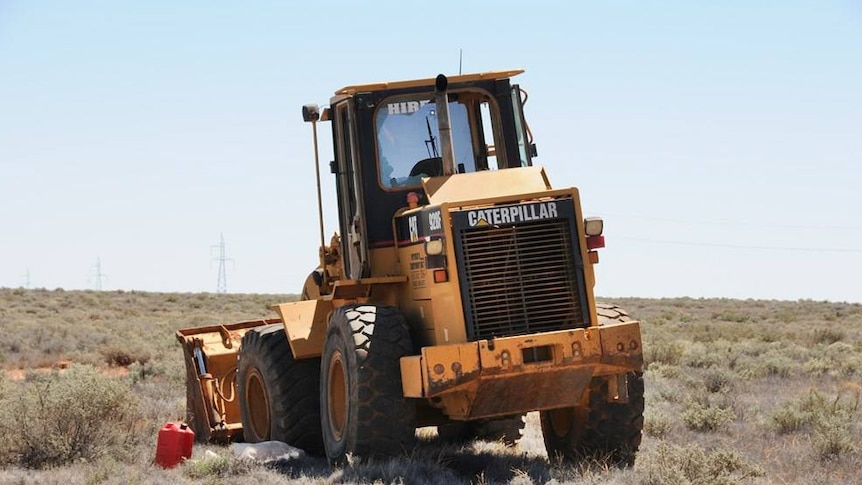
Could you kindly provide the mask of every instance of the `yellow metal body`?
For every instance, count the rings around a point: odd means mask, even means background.
[[[510,415],[517,413],[576,405],[592,377],[625,373],[643,366],[639,324],[634,322],[495,339],[451,345],[423,347],[421,355],[402,358],[401,364],[404,394],[409,397],[436,399],[451,419],[462,420]]]
[[[435,283],[425,265],[426,256],[422,244],[397,248],[397,259],[390,261],[392,250],[379,250],[372,255],[373,268],[383,272],[393,272],[407,276],[410,283],[401,288],[398,305],[410,321],[416,321],[421,329],[421,345],[444,345],[467,342],[466,325],[462,308],[460,281],[455,276],[445,283]],[[440,177],[425,180],[425,186],[433,205],[435,201],[440,205],[446,244],[445,254],[455,255],[454,240],[451,233],[451,210],[458,209],[489,207],[504,202],[538,200],[568,196],[577,202],[580,197],[576,188],[552,190],[543,168],[526,167],[497,171],[480,172],[449,177]],[[592,321],[597,322],[593,289],[595,282],[593,266],[587,262],[586,244],[580,244],[582,258],[585,262],[586,293]],[[577,203],[575,216],[578,226],[578,233],[583,234],[583,216]],[[422,209],[418,208],[402,213],[408,215]],[[394,263],[395,267],[387,266]]]
[[[357,85],[346,86],[336,91],[336,96],[344,95],[351,96],[361,92],[369,92],[396,89],[430,86],[434,86],[436,78],[425,78],[425,79],[372,83]],[[519,75],[525,71],[522,69],[515,69],[511,70],[495,71],[454,76],[448,78],[450,84],[455,84],[483,80],[493,80],[510,78]]]
[[[350,280],[345,273],[340,238],[334,235],[329,246],[320,248],[319,279],[307,278],[302,294],[304,301],[279,304],[272,307],[282,318],[178,331],[177,337],[184,345],[189,385],[189,408],[198,436],[228,439],[241,429],[238,407],[229,392],[236,369],[236,355],[243,334],[255,326],[283,322],[295,359],[318,358],[323,352],[331,312],[345,305],[368,303],[399,307],[410,326],[417,354],[401,358],[401,377],[404,396],[417,399],[417,404],[436,409],[445,419],[468,420],[579,405],[592,377],[608,376],[612,390],[618,388],[618,377],[642,369],[643,361],[639,321],[599,325],[594,293],[594,265],[599,260],[588,253],[579,193],[576,188],[553,189],[543,167],[522,167],[422,179],[428,205],[440,207],[441,225],[448,271],[445,280],[435,281],[423,243],[400,244],[396,235],[395,246],[368,249],[369,278]],[[499,205],[562,200],[572,200],[582,272],[589,327],[469,341],[459,276],[456,266],[452,219],[454,211],[491,210]],[[336,101],[367,91],[434,85],[434,78],[412,81],[349,86],[336,92]],[[450,83],[481,79],[503,79],[521,73],[517,70],[452,77]],[[395,218],[420,214],[424,207],[408,207],[406,202]],[[196,349],[202,354],[206,369],[201,370]],[[608,397],[625,401],[624,393]]]

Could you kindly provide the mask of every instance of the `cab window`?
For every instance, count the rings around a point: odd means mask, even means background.
[[[375,116],[379,182],[384,189],[414,188],[421,185],[421,177],[442,176],[442,145],[439,137],[436,105],[428,94],[388,98],[378,106]],[[449,96],[450,123],[455,157],[455,169],[459,172],[472,172],[477,170],[473,130],[470,118],[471,96],[460,96],[452,92]]]

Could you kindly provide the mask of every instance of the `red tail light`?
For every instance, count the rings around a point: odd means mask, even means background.
[[[600,235],[596,235],[592,236],[587,236],[587,246],[589,250],[592,250],[605,247],[605,241],[604,236]]]

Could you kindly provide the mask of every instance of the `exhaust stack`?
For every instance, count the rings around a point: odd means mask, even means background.
[[[448,81],[447,77],[440,73],[436,78],[435,102],[436,106],[438,123],[438,128],[442,149],[442,159],[443,175],[447,176],[455,173],[454,152],[450,122],[447,91]]]

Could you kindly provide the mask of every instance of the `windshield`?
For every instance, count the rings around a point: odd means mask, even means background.
[[[399,189],[419,186],[423,177],[438,176],[443,174],[442,163],[442,147],[439,136],[435,102],[426,95],[393,98],[381,104],[376,113],[377,142],[379,166],[379,181],[382,187]],[[451,130],[455,157],[455,168],[459,173],[476,171],[468,112],[466,105],[457,101],[457,95],[450,95],[449,105]]]

